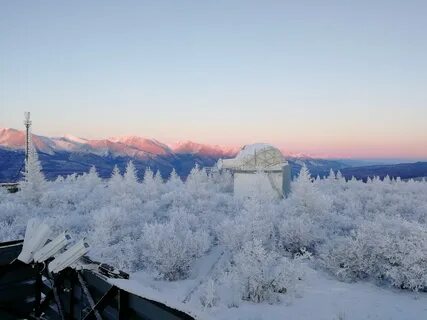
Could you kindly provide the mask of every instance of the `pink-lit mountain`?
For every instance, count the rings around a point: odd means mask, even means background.
[[[191,141],[181,142],[169,146],[154,139],[149,139],[135,136],[112,137],[107,139],[93,140],[75,137],[70,135],[66,135],[61,137],[46,137],[33,134],[32,139],[38,151],[52,155],[57,152],[65,151],[69,152],[90,153],[101,156],[124,156],[141,159],[162,155],[179,154],[197,154],[205,156],[220,157],[232,157],[238,150],[235,148],[226,148],[222,147],[196,143]],[[0,147],[11,149],[24,149],[25,135],[24,131],[8,128],[0,129]]]
[[[106,178],[110,176],[114,166],[117,165],[123,171],[128,161],[133,160],[141,178],[146,168],[150,168],[154,171],[159,171],[164,178],[168,177],[173,169],[182,177],[186,177],[196,164],[202,167],[213,167],[219,158],[225,158],[232,157],[237,153],[237,149],[211,145],[201,144],[189,141],[167,145],[156,140],[133,136],[117,137],[95,140],[80,138],[68,135],[60,137],[48,137],[33,135],[33,140],[39,153],[44,173],[48,179],[54,179],[59,175],[63,176],[75,173],[79,174],[88,171],[92,166],[96,167],[100,176]],[[307,166],[313,176],[321,176],[328,175],[331,168],[335,171],[340,170],[344,176],[351,178],[353,176],[361,178],[376,175],[383,177],[387,175],[392,176],[399,176],[403,178],[422,177],[427,175],[427,162],[422,162],[406,165],[357,167],[369,164],[354,160],[350,161],[321,159],[302,154],[289,155],[285,156],[291,165],[293,176],[297,175],[302,165]],[[23,131],[12,129],[0,129],[0,182],[19,181],[24,159],[23,149],[25,142],[25,135]]]
[[[190,141],[186,141],[182,142],[179,142],[172,145],[172,149],[175,153],[186,154],[198,154],[210,156],[221,157],[232,157],[238,152],[238,148],[222,147],[223,146],[201,144]]]

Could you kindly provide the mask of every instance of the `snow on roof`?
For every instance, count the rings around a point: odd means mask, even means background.
[[[225,169],[240,170],[266,170],[264,169],[272,170],[281,169],[284,162],[284,158],[280,150],[273,146],[269,144],[263,143],[255,143],[257,144],[246,145],[243,147],[234,159],[225,159],[220,162],[220,167]]]
[[[235,159],[242,158],[250,156],[252,156],[256,153],[266,149],[276,149],[275,147],[269,144],[263,143],[254,143],[256,144],[251,144],[243,146],[235,158]]]

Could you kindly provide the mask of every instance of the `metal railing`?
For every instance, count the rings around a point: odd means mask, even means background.
[[[4,320],[11,319],[30,319],[69,320],[104,319],[111,320],[116,319],[157,320],[161,319],[168,320],[195,320],[185,313],[158,302],[144,298],[128,292],[110,283],[108,278],[129,278],[126,273],[115,270],[110,266],[93,261],[86,257],[84,262],[92,266],[90,270],[86,269],[79,270],[67,268],[57,274],[49,273],[44,263],[25,264],[16,259],[22,249],[23,240],[0,243],[0,319]]]

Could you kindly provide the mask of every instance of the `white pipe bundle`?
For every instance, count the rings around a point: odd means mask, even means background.
[[[40,249],[45,245],[51,234],[50,228],[45,224],[39,224],[37,220],[32,219],[28,222],[27,226],[24,239],[23,248],[20,254],[17,259],[27,264],[33,261],[34,253]]]

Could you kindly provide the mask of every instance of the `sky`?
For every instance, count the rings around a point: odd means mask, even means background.
[[[0,127],[22,128],[23,111],[32,112],[34,133],[55,136],[69,134],[89,138],[101,138],[124,135],[152,137],[167,143],[183,140],[230,146],[237,146],[257,142],[271,143],[290,153],[301,153],[326,157],[427,159],[427,1],[362,0],[238,1],[231,0],[201,1],[127,1],[46,1],[0,0]]]

